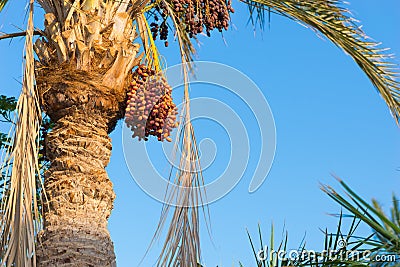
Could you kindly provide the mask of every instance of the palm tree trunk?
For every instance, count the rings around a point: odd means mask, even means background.
[[[97,83],[96,77],[91,77],[89,73],[75,71],[69,74],[67,69],[61,69],[57,71],[46,71],[38,76],[38,83],[41,90],[41,99],[47,113],[55,123],[55,127],[49,133],[46,140],[46,155],[52,163],[45,174],[45,187],[47,198],[44,208],[44,230],[40,235],[37,248],[39,266],[115,266],[115,257],[112,243],[107,227],[107,221],[112,209],[115,196],[112,186],[105,169],[109,162],[111,153],[111,140],[107,135],[114,127],[116,122],[122,115],[121,108],[125,101],[125,93],[111,90]]]
[[[107,220],[111,212],[115,195],[105,168],[109,162],[111,153],[111,139],[107,136],[114,128],[117,121],[123,117],[126,105],[126,96],[132,68],[140,62],[141,57],[137,55],[140,46],[134,41],[137,36],[133,23],[136,7],[129,2],[101,1],[84,1],[85,5],[80,6],[80,1],[66,1],[38,0],[46,12],[45,19],[45,37],[37,40],[35,44],[35,51],[39,59],[36,66],[36,80],[42,108],[55,125],[46,138],[46,155],[52,164],[45,174],[44,185],[47,198],[43,200],[44,227],[38,238],[37,251],[38,266],[115,266],[115,256],[112,242],[107,227]]]
[[[91,114],[83,114],[79,112],[62,118],[57,123],[53,131],[49,134],[47,144],[48,154],[52,160],[52,164],[46,175],[45,182],[45,187],[50,207],[46,208],[44,215],[44,231],[40,238],[38,257],[39,266],[115,266],[115,256],[113,250],[113,245],[107,227],[107,220],[111,212],[115,196],[112,185],[104,168],[109,162],[111,151],[111,141],[107,134],[107,123],[101,115]]]

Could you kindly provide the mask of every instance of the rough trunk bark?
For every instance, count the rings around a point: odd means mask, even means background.
[[[39,247],[40,251],[38,259],[39,266],[115,266],[115,256],[113,250],[113,245],[107,229],[107,220],[111,212],[115,195],[111,183],[104,168],[108,164],[111,153],[111,141],[107,134],[107,121],[100,115],[77,112],[58,120],[54,129],[48,136],[47,151],[52,162],[45,179],[45,187],[50,206],[46,211],[44,216],[45,222],[44,227],[45,231],[41,237]]]
[[[36,40],[34,48],[38,58],[35,68],[37,85],[43,110],[56,125],[48,135],[46,143],[46,153],[52,165],[45,174],[45,188],[47,195],[44,205],[44,230],[39,235],[39,241],[37,245],[38,266],[115,266],[115,259],[112,242],[107,229],[107,220],[111,212],[115,195],[105,169],[110,159],[111,141],[108,135],[113,129],[118,119],[123,117],[126,105],[126,88],[129,83],[132,68],[140,62],[141,56],[137,55],[140,45],[134,42],[137,36],[133,21],[142,2],[110,1],[82,1],[68,1],[38,0],[45,11],[45,36]]]
[[[111,183],[105,170],[111,156],[111,140],[107,135],[114,127],[117,121],[123,114],[123,106],[125,102],[125,92],[112,90],[101,85],[100,80],[101,76],[94,76],[88,72],[73,70],[66,68],[60,68],[59,70],[45,71],[38,75],[38,83],[41,94],[42,104],[55,125],[46,138],[46,155],[52,163],[45,175],[45,188],[47,195],[44,208],[44,231],[40,233],[37,253],[39,266],[115,266],[115,257],[112,243],[107,227],[107,221],[113,207],[113,201],[115,197]]]

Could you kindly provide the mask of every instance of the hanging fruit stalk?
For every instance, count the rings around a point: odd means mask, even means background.
[[[169,0],[167,2],[175,12],[174,15],[175,19],[184,25],[184,28],[189,35],[190,38],[194,38],[198,34],[205,32],[210,37],[212,31],[216,29],[220,32],[228,29],[230,18],[230,13],[234,13],[234,10],[231,5],[231,0],[226,1],[224,0]],[[150,25],[153,39],[156,40],[159,33],[160,39],[165,41],[165,46],[168,46],[168,28],[167,21],[169,14],[166,7],[166,2],[151,1],[156,5],[156,11],[159,13],[153,15],[154,20]]]
[[[139,141],[143,139],[147,141],[150,135],[157,137],[158,141],[173,141],[170,137],[172,130],[177,127],[176,116],[178,113],[177,108],[172,99],[172,89],[167,82],[161,73],[156,73],[155,69],[151,69],[144,65],[139,65],[133,74],[133,79],[129,87],[128,98],[125,119],[126,124],[133,132],[132,138],[138,137]]]

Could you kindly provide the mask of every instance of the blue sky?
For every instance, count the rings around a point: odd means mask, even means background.
[[[296,248],[305,235],[309,249],[322,249],[323,239],[320,228],[335,229],[337,220],[327,214],[339,212],[341,208],[319,190],[319,183],[338,184],[330,174],[339,175],[358,193],[368,199],[375,197],[388,210],[392,192],[399,194],[400,142],[398,137],[399,131],[384,102],[366,77],[352,59],[328,41],[320,39],[311,31],[294,22],[276,15],[272,16],[270,29],[266,28],[264,32],[254,31],[247,23],[247,11],[240,2],[233,2],[236,12],[232,17],[234,26],[224,33],[223,38],[216,31],[211,38],[200,38],[202,44],[198,49],[198,59],[226,64],[240,70],[256,83],[268,101],[276,124],[277,143],[275,159],[268,177],[259,190],[251,194],[247,191],[252,173],[247,173],[235,188],[227,195],[209,206],[211,215],[212,242],[203,224],[202,231],[202,244],[203,260],[206,266],[238,266],[239,259],[246,266],[255,266],[246,234],[246,227],[255,237],[258,223],[260,223],[268,239],[270,224],[274,223],[278,240],[283,229],[288,230],[290,247]],[[143,256],[156,228],[162,205],[142,191],[132,178],[126,165],[122,149],[122,122],[111,135],[113,142],[113,153],[108,170],[117,195],[109,226],[114,243],[119,266],[137,266]],[[400,5],[397,0],[368,1],[351,1],[350,9],[361,22],[367,34],[391,48],[396,55],[400,54]],[[0,41],[1,94],[18,95],[20,88],[23,42],[21,38],[11,41]],[[23,19],[24,13],[22,6],[9,6],[0,16],[1,31],[12,32],[24,27]],[[198,139],[214,137],[217,147],[225,147],[223,131],[216,126],[207,126],[199,122],[194,124]],[[176,45],[172,44],[168,49],[160,49],[169,66],[179,63]],[[204,96],[224,98],[219,94],[195,85],[191,93],[192,97]],[[152,266],[160,248],[157,242],[141,266]],[[221,148],[221,156],[212,168],[216,171],[226,164],[226,156]],[[35,24],[40,28],[43,20],[37,15]],[[224,104],[235,106],[227,96]],[[399,55],[394,61],[400,64]],[[364,227],[361,232],[369,230]],[[175,97],[179,99],[179,93]]]

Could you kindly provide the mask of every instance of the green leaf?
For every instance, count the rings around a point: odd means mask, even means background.
[[[302,24],[323,35],[346,53],[351,56],[368,77],[385,101],[397,123],[400,124],[400,83],[398,82],[399,74],[397,64],[393,64],[391,55],[386,54],[386,49],[379,48],[379,43],[374,42],[362,31],[360,25],[355,24],[356,20],[351,15],[348,9],[344,8],[345,2],[341,0],[289,0],[285,1],[279,0],[240,0],[256,9],[259,14],[263,13],[265,9],[272,9],[274,13],[280,14]]]
[[[326,185],[322,186],[322,190],[343,207],[352,213],[356,217],[360,219],[364,223],[370,226],[378,239],[373,240],[372,236],[359,240],[358,243],[364,245],[368,245],[372,248],[369,250],[379,251],[383,249],[388,252],[400,253],[400,229],[396,220],[396,213],[398,213],[398,206],[394,205],[392,209],[392,218],[390,218],[384,214],[382,210],[375,200],[375,205],[371,205],[364,200],[358,195],[346,184],[343,181],[339,180],[342,187],[345,191],[345,197],[336,192],[333,188]]]
[[[17,105],[17,101],[15,97],[8,97],[4,95],[0,95],[0,110],[3,111],[13,111],[15,110]]]
[[[9,145],[10,147],[10,141],[7,135],[3,133],[0,133],[0,149],[4,149],[3,148],[7,149],[8,147]]]

